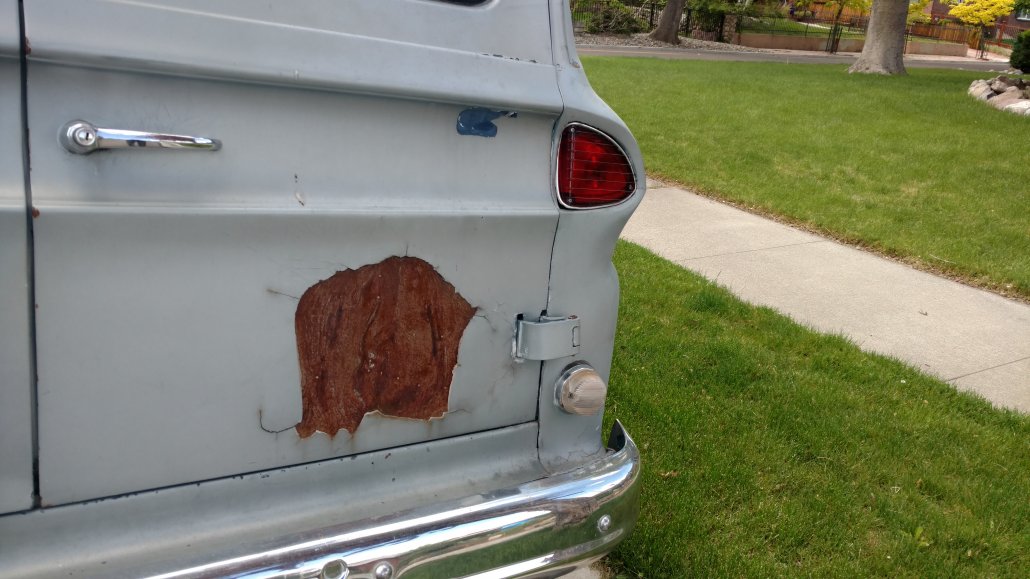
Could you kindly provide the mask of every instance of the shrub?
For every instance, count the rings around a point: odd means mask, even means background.
[[[1010,64],[1013,68],[1018,69],[1025,73],[1030,73],[1030,29],[1023,32],[1017,37],[1013,46],[1010,58]]]
[[[591,14],[586,22],[586,32],[595,34],[599,33],[610,34],[630,34],[644,31],[645,27],[643,22],[639,19],[634,11],[623,4],[618,0],[604,0],[597,5],[597,11]]]

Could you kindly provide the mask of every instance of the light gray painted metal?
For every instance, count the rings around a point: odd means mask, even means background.
[[[322,459],[520,423],[535,418],[539,376],[537,363],[515,364],[510,355],[515,315],[545,309],[549,255],[558,213],[550,184],[551,140],[556,115],[527,112],[560,108],[552,69],[541,64],[451,51],[433,58],[473,58],[478,64],[461,75],[429,66],[408,78],[394,67],[389,76],[397,86],[374,85],[382,93],[414,86],[413,96],[436,95],[436,102],[363,96],[343,92],[358,85],[338,80],[376,78],[380,40],[304,29],[260,26],[268,41],[237,50],[241,44],[223,39],[209,59],[236,58],[250,80],[279,86],[148,75],[125,70],[142,68],[197,73],[174,60],[176,44],[156,43],[169,53],[149,54],[155,43],[114,45],[123,35],[68,33],[59,23],[89,5],[111,17],[119,6],[128,9],[120,27],[137,16],[138,4],[28,2],[27,25],[34,49],[28,73],[35,201],[41,213],[36,225],[38,355],[40,360],[40,482],[44,504],[55,504]],[[293,316],[297,299],[305,289],[339,270],[375,263],[394,254],[424,258],[478,310],[463,338],[445,419],[426,422],[369,415],[356,433],[299,439],[293,429],[301,410]],[[57,143],[60,126],[77,117],[105,126],[212,136],[224,141],[222,151],[167,154],[127,150],[73,156]],[[500,94],[519,117],[499,119],[497,138],[461,136],[454,129],[461,102],[478,103]],[[198,26],[188,37],[233,36],[253,20],[197,19],[194,12],[166,12],[172,31],[181,17]],[[318,67],[320,91],[300,89],[290,70],[246,70],[246,66],[278,66],[283,50],[293,62]],[[74,63],[109,64],[103,55],[114,49],[117,71],[36,61],[81,53]],[[492,32],[510,25],[502,20],[483,20],[484,29],[462,29],[488,46]],[[333,62],[319,60],[327,36],[360,45],[336,45]],[[397,64],[417,54],[414,46],[387,42]],[[426,3],[450,14],[454,5]]]
[[[33,489],[32,465],[33,461],[32,430],[30,334],[29,325],[31,308],[28,267],[28,237],[22,147],[21,88],[19,53],[18,6],[14,0],[2,0],[0,4],[0,513],[31,508]]]
[[[548,312],[575,312],[581,319],[580,354],[543,362],[539,414],[540,432],[539,447],[541,462],[553,471],[565,470],[603,451],[600,443],[602,413],[592,416],[576,416],[564,413],[554,402],[554,384],[566,367],[577,359],[590,363],[605,380],[609,380],[619,298],[618,277],[610,258],[619,234],[643,196],[646,186],[642,156],[636,142],[623,122],[592,90],[576,54],[570,13],[564,1],[551,1],[554,53],[558,82],[566,108],[556,126],[558,134],[567,123],[578,122],[597,128],[616,140],[629,156],[637,179],[636,191],[628,201],[609,208],[585,211],[562,211],[554,244],[548,301]]]
[[[215,4],[206,0],[148,1],[92,0],[25,0],[26,26],[36,60],[241,80],[291,86],[398,96],[462,104],[469,103],[519,111],[559,112],[561,105],[551,62],[548,16],[541,1],[505,0],[471,8],[435,1],[380,0],[321,0],[258,2],[251,0],[224,0]],[[116,23],[117,33],[105,33]]]
[[[20,47],[20,26],[18,0],[0,0],[0,57],[11,57],[18,58]],[[5,84],[8,82],[5,76]]]
[[[138,571],[118,576],[141,576],[212,561],[212,555],[239,552],[242,545],[260,545],[299,533],[507,488],[540,478],[543,474],[536,460],[536,424],[529,424],[345,458],[116,498],[34,511],[28,514],[0,518],[0,575],[6,579],[61,576],[110,577],[114,566]]]

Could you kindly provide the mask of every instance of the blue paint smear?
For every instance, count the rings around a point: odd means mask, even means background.
[[[513,118],[517,117],[517,112],[511,111],[498,111],[482,108],[469,108],[459,113],[456,127],[459,135],[476,136],[491,138],[497,136],[498,128],[492,121],[503,116]]]

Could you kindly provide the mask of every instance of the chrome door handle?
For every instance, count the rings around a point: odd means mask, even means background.
[[[153,148],[218,151],[221,147],[221,141],[210,138],[117,129],[99,128],[88,122],[81,120],[74,120],[63,126],[59,135],[60,142],[68,151],[78,154],[88,154],[94,151],[104,149],[137,148]]]

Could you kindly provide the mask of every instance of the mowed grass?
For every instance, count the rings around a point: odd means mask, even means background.
[[[1030,118],[995,110],[965,95],[971,80],[994,74],[934,69],[910,69],[908,78],[847,74],[843,65],[793,65],[770,63],[667,61],[653,59],[583,58],[592,86],[628,123],[642,147],[648,172],[686,185],[713,196],[730,200],[912,263],[1006,293],[1030,299]]]
[[[864,353],[844,339],[815,333],[768,309],[749,306],[705,280],[634,245],[621,241],[614,256],[623,289],[607,417],[621,419],[643,453],[642,513],[634,533],[608,558],[608,566],[620,577],[808,576],[975,577],[1026,577],[1030,563],[1030,417],[1001,410],[891,359]]]

